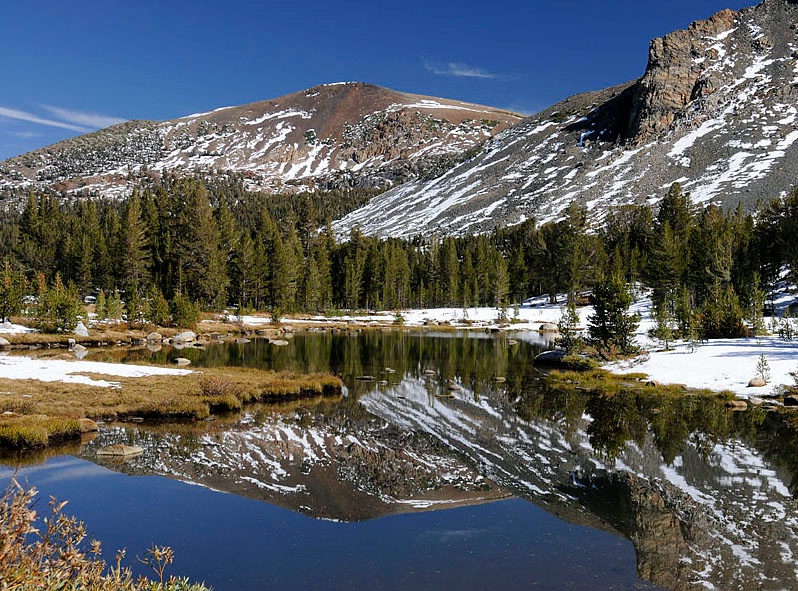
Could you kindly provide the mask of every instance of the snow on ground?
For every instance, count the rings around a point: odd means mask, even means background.
[[[13,324],[7,321],[0,323],[0,334],[19,334],[31,332],[34,332],[34,330],[24,326],[23,325]]]
[[[690,387],[732,391],[739,397],[759,396],[772,394],[777,385],[787,384],[791,385],[795,382],[789,372],[798,370],[798,343],[783,341],[772,335],[758,338],[710,340],[691,350],[687,344],[680,343],[671,351],[653,350],[646,361],[635,364],[636,360],[612,364],[607,367],[616,373],[641,372],[646,373],[652,379],[662,383],[682,384]],[[757,375],[756,370],[760,355],[764,355],[770,370],[771,379],[768,386],[757,388],[747,388],[748,381]]]
[[[143,377],[157,375],[186,375],[192,373],[191,370],[113,363],[44,359],[19,356],[5,356],[0,358],[0,378],[11,379],[31,379],[48,382],[60,382],[82,384],[100,387],[120,387],[120,383],[90,377],[82,374],[89,373],[122,377]]]

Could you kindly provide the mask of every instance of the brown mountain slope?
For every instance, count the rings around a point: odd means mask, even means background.
[[[132,121],[44,148],[0,163],[0,188],[48,185],[67,192],[84,190],[103,195],[127,194],[143,174],[232,172],[242,174],[251,188],[278,190],[337,186],[386,187],[418,176],[441,160],[472,148],[521,119],[512,112],[457,101],[407,94],[360,82],[323,85],[275,99],[202,113],[160,123]]]

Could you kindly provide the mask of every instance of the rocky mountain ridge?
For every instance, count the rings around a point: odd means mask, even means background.
[[[681,182],[696,203],[755,209],[759,201],[776,197],[791,189],[798,174],[798,4],[787,0],[766,0],[759,5],[739,12],[726,10],[651,42],[647,70],[639,80],[601,91],[574,96],[510,128],[489,141],[479,153],[436,179],[411,181],[376,197],[367,205],[338,221],[335,228],[342,237],[355,225],[368,234],[403,236],[432,232],[459,234],[478,232],[535,218],[541,222],[556,219],[574,199],[599,214],[619,204],[656,202],[673,182]]]
[[[47,187],[62,191],[113,197],[128,194],[142,179],[163,174],[241,174],[248,189],[272,192],[322,188],[385,188],[431,172],[522,118],[503,110],[457,101],[403,93],[363,83],[340,83],[323,85],[272,100],[235,107],[227,107],[166,122],[131,121],[56,144],[0,163],[0,188]]]

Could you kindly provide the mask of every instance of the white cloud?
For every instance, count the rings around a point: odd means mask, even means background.
[[[9,134],[19,138],[25,139],[29,139],[38,137],[42,137],[41,133],[30,131],[21,131],[17,132],[13,131]]]
[[[123,122],[125,119],[94,113],[72,110],[46,105],[41,105],[42,109],[46,110],[50,116],[46,117],[17,109],[0,106],[0,117],[4,117],[17,120],[84,133]]]
[[[125,121],[127,120],[121,118],[94,113],[73,110],[56,107],[48,105],[41,106],[56,118],[63,121],[80,126],[84,126],[88,128],[97,129],[108,127]]]
[[[66,122],[58,121],[41,117],[31,113],[12,108],[0,107],[0,116],[29,122],[47,126],[56,127],[83,133],[91,131],[91,129]]]
[[[437,75],[486,79],[502,79],[502,75],[489,72],[481,68],[458,62],[449,62],[443,63],[430,61],[424,58],[424,68]]]

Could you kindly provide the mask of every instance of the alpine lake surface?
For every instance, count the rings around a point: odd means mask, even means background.
[[[633,389],[605,399],[581,391],[549,393],[532,359],[552,343],[537,333],[438,332],[434,330],[296,332],[287,346],[276,346],[263,339],[184,349],[102,349],[89,352],[92,360],[170,363],[176,356],[191,358],[193,368],[222,365],[333,372],[345,380],[344,396],[245,407],[243,413],[196,423],[153,424],[129,422],[103,425],[94,439],[56,449],[0,460],[0,485],[14,478],[39,489],[42,509],[50,495],[69,501],[67,512],[86,522],[91,536],[102,541],[106,560],[112,563],[117,549],[126,548],[130,563],[154,544],[172,546],[176,558],[168,573],[205,582],[217,590],[282,589],[785,589],[798,588],[798,507],[795,500],[796,447],[789,418],[762,410],[731,412],[719,401],[690,396],[651,401],[636,396]],[[140,445],[145,453],[123,461],[109,461],[96,451],[113,442]]]

